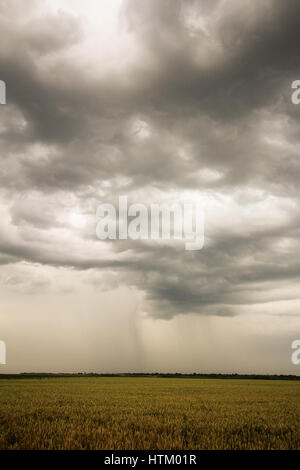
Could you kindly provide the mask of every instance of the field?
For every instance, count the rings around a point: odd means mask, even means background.
[[[114,377],[108,378],[71,377],[67,378],[19,379],[0,379],[0,449],[195,449],[300,449],[300,381],[200,379],[192,378]]]

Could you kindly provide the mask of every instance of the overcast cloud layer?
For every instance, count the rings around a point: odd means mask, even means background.
[[[25,0],[0,0],[0,78],[7,83],[7,105],[0,108],[0,196],[1,229],[0,234],[0,282],[17,296],[26,292],[32,295],[57,289],[62,291],[76,289],[68,279],[78,275],[78,280],[100,291],[127,287],[142,295],[140,311],[153,318],[171,319],[178,315],[230,317],[253,313],[298,317],[300,264],[299,152],[300,148],[299,120],[300,107],[291,103],[291,83],[300,78],[300,4],[298,0],[142,0],[95,2]],[[197,252],[186,252],[182,244],[123,241],[100,243],[95,234],[97,205],[102,202],[116,202],[118,196],[126,194],[132,202],[175,202],[186,198],[203,204],[206,220],[204,249]]]

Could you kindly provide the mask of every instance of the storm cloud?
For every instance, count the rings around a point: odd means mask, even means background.
[[[298,42],[300,22],[300,3],[296,0],[237,1],[125,0],[119,6],[115,35],[86,28],[86,19],[70,10],[70,2],[27,1],[28,7],[21,11],[20,2],[0,1],[0,26],[1,32],[0,73],[7,86],[7,105],[0,108],[1,125],[0,146],[2,161],[0,172],[1,204],[0,262],[2,271],[25,262],[39,267],[41,272],[48,267],[90,272],[93,286],[99,272],[113,278],[113,284],[131,286],[144,294],[144,309],[152,317],[169,319],[180,314],[235,316],[254,306],[263,313],[268,303],[291,301],[288,313],[283,307],[281,314],[297,313],[299,294],[300,263],[296,255],[299,250],[299,108],[291,103],[291,83],[300,77],[300,52]],[[182,246],[138,241],[98,242],[95,233],[95,210],[99,202],[113,202],[122,193],[145,204],[166,199],[178,201],[183,195],[202,202],[206,216],[204,249],[195,253],[187,253]],[[84,227],[77,227],[70,217],[74,211],[84,218]],[[41,287],[35,281],[33,290]]]

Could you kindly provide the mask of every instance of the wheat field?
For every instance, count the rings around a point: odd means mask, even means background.
[[[37,449],[41,450],[78,449],[150,449],[155,450],[178,449],[300,449],[300,381],[200,379],[196,378],[112,377],[108,378],[71,377],[67,378],[56,378],[0,379],[0,449]]]

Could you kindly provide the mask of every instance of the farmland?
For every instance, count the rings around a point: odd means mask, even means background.
[[[284,380],[250,380],[136,377],[70,377],[62,378],[0,379],[0,449],[160,449],[300,449],[300,382]]]

